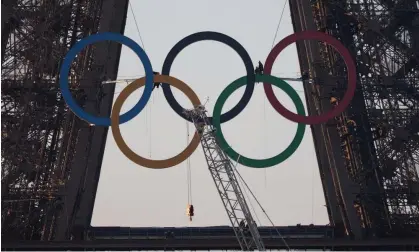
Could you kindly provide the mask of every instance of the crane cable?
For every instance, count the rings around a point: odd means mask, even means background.
[[[281,238],[288,250],[290,250],[290,248],[288,244],[284,238],[275,226],[274,224],[267,213],[258,200],[250,188],[236,168],[238,164],[238,162],[236,162],[236,166],[233,166],[234,171],[237,173],[240,179],[245,185],[255,200],[271,224],[275,229],[275,230],[280,238]]]
[[[188,205],[192,205],[192,192],[191,179],[192,181],[191,174],[191,166],[190,157],[188,157],[187,160],[186,165],[187,163],[187,170],[186,168],[187,173],[187,177],[188,197]],[[190,132],[189,127],[189,123],[190,122],[186,121],[186,127],[187,131],[186,138],[186,145],[188,145],[189,141],[190,134],[188,133]]]
[[[250,197],[249,196],[247,192],[247,190],[243,190],[246,201],[249,202],[251,209],[253,213],[256,218],[258,223],[261,225],[261,222],[254,207]],[[243,182],[244,181],[240,180],[237,182],[240,184],[240,188],[243,188]],[[240,158],[241,157],[240,154],[236,161],[236,165],[239,163],[237,162]]]

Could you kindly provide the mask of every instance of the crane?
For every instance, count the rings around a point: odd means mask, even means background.
[[[243,251],[251,251],[255,249],[259,251],[265,251],[265,247],[260,235],[256,224],[252,216],[235,174],[231,161],[220,147],[218,146],[215,134],[215,129],[208,119],[204,105],[199,105],[193,109],[184,111],[185,115],[189,117],[193,122],[200,136],[201,146],[202,146],[209,170],[211,174],[232,226],[236,237],[240,246]]]
[[[234,231],[236,237],[240,246],[243,251],[251,251],[255,249],[259,251],[265,251],[265,247],[260,235],[258,229],[247,204],[235,174],[231,161],[220,147],[218,146],[215,134],[216,130],[207,117],[206,110],[202,104],[192,109],[188,110],[184,110],[184,114],[192,120],[200,136],[200,140],[209,170],[219,194]],[[102,84],[121,83],[128,83],[136,79],[119,79],[112,81],[103,81]],[[283,80],[298,81],[313,81],[309,78],[303,76],[300,78],[282,78]],[[193,206],[188,204],[188,214],[192,220],[193,212]]]

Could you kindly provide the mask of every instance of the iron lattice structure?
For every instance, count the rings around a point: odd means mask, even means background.
[[[330,0],[290,1],[290,7],[294,8],[293,19],[296,30],[317,30],[331,35],[339,40],[348,48],[356,62],[358,79],[356,93],[350,106],[342,115],[325,125],[312,127],[317,149],[317,155],[321,156],[320,144],[324,145],[326,158],[319,158],[320,168],[331,222],[341,231],[341,236],[346,234],[357,238],[381,236],[419,236],[419,181],[418,177],[419,161],[419,1],[411,0],[348,0],[344,1]],[[298,46],[301,65],[311,72],[315,85],[311,87],[306,86],[310,114],[315,114],[330,110],[344,95],[347,81],[345,64],[334,48],[321,42],[299,42]]]
[[[191,110],[185,110],[184,114],[192,120],[198,132],[203,150],[209,170],[221,199],[241,249],[244,251],[252,251],[256,249],[259,251],[265,251],[265,247],[262,240],[256,224],[241,189],[230,159],[218,145],[217,140],[215,135],[216,129],[211,123],[208,118],[206,109],[202,104]]]
[[[377,236],[417,236],[418,216],[418,141],[419,57],[418,0],[289,0],[295,30],[320,30],[337,38],[349,49],[356,60],[358,75],[358,89],[351,105],[343,115],[328,124],[312,126],[313,133],[331,225],[335,227],[336,235],[365,239]],[[128,0],[4,0],[2,4],[2,189],[2,238],[8,241],[19,240],[72,240],[71,244],[81,247],[91,246],[76,240],[84,240],[89,227],[107,132],[107,127],[92,127],[75,117],[65,105],[58,88],[58,74],[62,58],[75,42],[91,34],[103,31],[123,33],[128,5]],[[69,82],[73,95],[88,112],[101,116],[109,116],[113,95],[113,84],[101,85],[103,80],[115,80],[119,61],[120,46],[108,43],[98,43],[83,50],[73,61]],[[316,85],[304,85],[309,113],[313,115],[332,109],[330,97],[340,99],[345,89],[346,68],[334,49],[319,43],[297,42],[302,70],[309,70]],[[387,240],[392,244],[406,244],[400,240]],[[304,243],[307,248],[311,242],[304,239],[294,244]],[[333,247],[334,241],[325,239],[324,243]],[[341,246],[352,246],[343,239]],[[11,245],[17,247],[24,243],[19,241]],[[235,239],[227,243],[235,247]]]
[[[81,39],[100,30],[109,28],[103,17],[106,12],[101,8],[107,4],[117,6],[110,0],[42,0],[32,1],[22,0],[16,1],[2,1],[2,83],[1,87],[2,129],[2,161],[2,238],[6,240],[49,240],[70,238],[78,204],[68,205],[67,201],[74,192],[79,192],[84,189],[68,183],[72,180],[82,180],[83,166],[74,167],[76,154],[85,151],[80,145],[81,132],[91,132],[88,138],[91,142],[94,129],[85,122],[78,119],[68,108],[60,93],[58,82],[61,61],[72,45]],[[69,87],[78,103],[82,106],[101,99],[96,99],[103,89],[98,85],[105,70],[95,57],[104,46],[110,51],[108,43],[104,42],[87,47],[74,59],[69,76]],[[60,237],[56,236],[59,224],[62,231]],[[118,64],[118,57],[111,64]],[[128,1],[119,1],[125,4],[125,10]],[[102,75],[94,74],[98,71],[102,71]],[[125,15],[119,18],[125,22]],[[76,209],[68,212],[67,208]],[[122,24],[117,31],[121,32]],[[89,148],[87,143],[84,148]]]

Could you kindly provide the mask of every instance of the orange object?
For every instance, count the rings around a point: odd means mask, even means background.
[[[189,205],[188,203],[187,208],[187,216],[189,216],[191,221],[192,221],[192,217],[194,216],[194,209],[193,205]]]

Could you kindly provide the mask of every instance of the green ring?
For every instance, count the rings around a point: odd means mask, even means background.
[[[265,159],[253,159],[242,156],[232,149],[228,144],[222,133],[220,121],[220,117],[223,106],[230,95],[239,88],[247,84],[247,78],[244,76],[234,81],[226,87],[218,98],[214,107],[213,116],[213,124],[216,129],[216,133],[218,144],[231,159],[236,160],[241,164],[253,168],[265,168],[274,166],[288,159],[297,149],[301,143],[305,132],[305,124],[299,123],[297,129],[296,135],[288,147],[281,153],[273,157]],[[256,79],[257,83],[270,83],[279,88],[289,95],[296,107],[298,114],[305,116],[305,111],[303,103],[296,91],[286,82],[283,80],[274,76],[268,75],[256,75]]]

